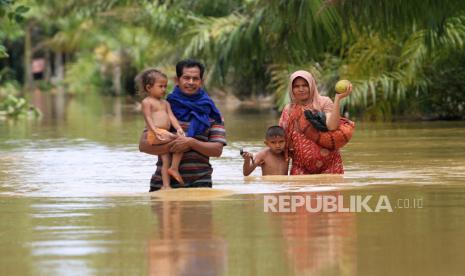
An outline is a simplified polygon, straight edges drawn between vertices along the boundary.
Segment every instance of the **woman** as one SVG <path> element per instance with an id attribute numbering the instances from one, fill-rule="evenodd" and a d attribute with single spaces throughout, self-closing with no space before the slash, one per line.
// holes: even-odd
<path id="1" fill-rule="evenodd" d="M 326 118 L 326 126 L 330 131 L 338 128 L 341 117 L 339 111 L 340 100 L 351 94 L 352 88 L 351 84 L 343 94 L 336 94 L 334 103 L 327 97 L 319 95 L 315 80 L 309 72 L 300 70 L 295 72 L 290 76 L 289 89 L 289 94 L 291 103 L 285 106 L 280 119 L 279 125 L 285 129 L 287 143 L 289 150 L 289 155 L 292 159 L 291 175 L 328 173 L 331 174 L 342 174 L 344 173 L 341 155 L 337 149 L 332 150 L 322 147 L 309 137 L 308 130 L 304 131 L 299 123 L 306 110 L 310 110 L 312 113 L 323 112 Z M 311 127 L 311 131 L 316 133 L 319 131 Z"/>

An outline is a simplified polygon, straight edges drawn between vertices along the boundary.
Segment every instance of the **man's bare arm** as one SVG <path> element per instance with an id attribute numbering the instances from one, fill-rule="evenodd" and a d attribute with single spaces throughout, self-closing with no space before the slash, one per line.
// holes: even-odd
<path id="1" fill-rule="evenodd" d="M 185 152 L 191 149 L 196 151 L 204 155 L 211 157 L 220 157 L 222 153 L 223 148 L 224 144 L 217 142 L 203 142 L 193 138 L 189 137 L 185 137 L 179 136 L 177 139 L 169 143 L 171 144 L 170 148 L 170 152 Z"/>
<path id="2" fill-rule="evenodd" d="M 139 148 L 140 152 L 143 152 L 149 154 L 156 155 L 160 155 L 168 153 L 171 145 L 174 141 L 165 144 L 159 145 L 152 145 L 147 142 L 146 136 L 147 132 L 143 132 L 140 138 L 139 144 Z"/>

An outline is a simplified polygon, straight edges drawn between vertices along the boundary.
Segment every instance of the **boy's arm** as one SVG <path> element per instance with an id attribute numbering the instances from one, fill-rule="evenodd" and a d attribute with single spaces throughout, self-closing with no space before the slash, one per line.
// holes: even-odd
<path id="1" fill-rule="evenodd" d="M 254 171 L 256 167 L 260 166 L 261 168 L 265 163 L 264 157 L 265 155 L 263 150 L 255 155 L 255 159 L 251 153 L 245 152 L 243 155 L 244 159 L 243 170 L 244 177 L 249 175 Z M 251 160 L 246 159 L 248 156 Z"/>
<path id="2" fill-rule="evenodd" d="M 253 154 L 248 152 L 244 152 L 242 155 L 243 159 L 244 157 L 243 170 L 243 175 L 246 176 L 250 175 L 255 169 L 257 167 L 257 163 L 256 165 L 253 158 Z"/>
<path id="3" fill-rule="evenodd" d="M 176 117 L 175 117 L 173 113 L 170 105 L 168 101 L 165 101 L 166 105 L 167 105 L 167 109 L 171 124 L 177 131 L 179 135 L 183 135 L 184 133 L 182 128 L 179 122 Z"/>

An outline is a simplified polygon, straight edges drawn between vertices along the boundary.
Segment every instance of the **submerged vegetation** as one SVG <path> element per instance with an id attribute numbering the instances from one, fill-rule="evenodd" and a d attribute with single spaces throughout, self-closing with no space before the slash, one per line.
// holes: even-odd
<path id="1" fill-rule="evenodd" d="M 11 69 L 10 79 L 2 79 L 0 85 L 13 79 L 19 80 L 26 90 L 34 85 L 33 59 L 41 59 L 45 61 L 41 78 L 43 82 L 66 87 L 67 93 L 83 93 L 100 92 L 118 95 L 134 93 L 133 79 L 138 70 L 155 65 L 173 76 L 175 60 L 186 57 L 199 58 L 208 65 L 207 85 L 211 88 L 218 88 L 243 99 L 273 94 L 277 108 L 281 108 L 287 101 L 287 77 L 294 69 L 310 70 L 317 78 L 322 92 L 332 96 L 334 85 L 338 79 L 350 79 L 354 84 L 354 93 L 345 103 L 345 108 L 352 114 L 375 120 L 389 120 L 393 118 L 464 119 L 465 97 L 465 2 L 459 1 L 344 0 L 300 0 L 292 1 L 270 0 L 187 0 L 183 1 L 99 0 L 83 3 L 77 0 L 64 1 L 48 0 L 22 1 L 0 0 L 0 56 L 0 66 Z"/>
<path id="2" fill-rule="evenodd" d="M 0 105 L 0 120 L 8 117 L 18 118 L 25 117 L 39 117 L 40 115 L 39 110 L 33 107 L 29 104 L 27 102 L 24 98 L 18 98 L 10 94 L 1 100 Z"/>

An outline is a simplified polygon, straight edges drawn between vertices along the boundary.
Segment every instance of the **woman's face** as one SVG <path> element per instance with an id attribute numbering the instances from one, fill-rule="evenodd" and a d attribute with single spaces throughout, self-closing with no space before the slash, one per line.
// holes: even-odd
<path id="1" fill-rule="evenodd" d="M 292 87 L 292 91 L 294 98 L 297 103 L 306 103 L 309 101 L 310 97 L 310 88 L 308 82 L 304 79 L 300 77 L 297 77 L 293 82 Z"/>
<path id="2" fill-rule="evenodd" d="M 292 87 L 292 91 L 294 98 L 297 104 L 298 103 L 302 104 L 308 102 L 310 98 L 310 88 L 308 83 L 304 78 L 298 77 L 293 82 Z"/>

